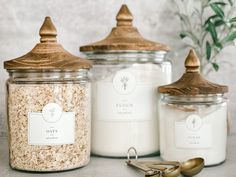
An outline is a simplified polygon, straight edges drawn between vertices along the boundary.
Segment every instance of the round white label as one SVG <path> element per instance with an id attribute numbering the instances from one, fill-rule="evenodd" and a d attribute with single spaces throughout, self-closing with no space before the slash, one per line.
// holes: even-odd
<path id="1" fill-rule="evenodd" d="M 113 81 L 113 85 L 116 91 L 120 94 L 129 94 L 133 92 L 136 86 L 136 79 L 134 75 L 128 72 L 122 71 L 120 72 L 119 72 L 114 76 Z"/>
<path id="2" fill-rule="evenodd" d="M 194 131 L 195 131 L 199 130 L 202 126 L 202 120 L 198 115 L 194 114 L 193 115 L 189 115 L 186 120 L 186 126 L 189 130 Z"/>
<path id="3" fill-rule="evenodd" d="M 62 112 L 62 109 L 58 104 L 54 103 L 47 103 L 49 104 L 45 105 L 42 111 L 43 118 L 46 122 L 53 123 L 58 122 L 56 121 L 60 120 Z"/>

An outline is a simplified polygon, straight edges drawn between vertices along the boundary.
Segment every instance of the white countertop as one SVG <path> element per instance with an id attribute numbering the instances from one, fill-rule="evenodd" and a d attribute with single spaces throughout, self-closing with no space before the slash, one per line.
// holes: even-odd
<path id="1" fill-rule="evenodd" d="M 114 159 L 108 158 L 92 157 L 90 162 L 88 166 L 78 169 L 70 171 L 57 173 L 30 173 L 13 170 L 9 167 L 8 155 L 7 138 L 0 138 L 0 177 L 38 177 L 36 176 L 50 177 L 54 176 L 61 177 L 144 177 L 143 173 L 135 170 L 125 165 L 125 159 Z M 228 147 L 227 158 L 226 162 L 221 165 L 213 167 L 208 167 L 203 169 L 203 171 L 196 177 L 236 177 L 236 134 L 229 136 L 228 141 Z M 159 159 L 159 157 L 154 157 L 151 159 Z"/>

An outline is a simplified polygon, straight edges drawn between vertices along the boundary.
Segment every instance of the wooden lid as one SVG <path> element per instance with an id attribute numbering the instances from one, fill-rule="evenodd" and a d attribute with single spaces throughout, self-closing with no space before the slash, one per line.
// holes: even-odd
<path id="1" fill-rule="evenodd" d="M 117 22 L 117 26 L 113 28 L 111 32 L 104 40 L 84 46 L 80 47 L 80 51 L 86 52 L 93 51 L 116 50 L 114 51 L 121 50 L 127 50 L 158 51 L 169 51 L 170 49 L 168 46 L 158 43 L 147 40 L 142 37 L 137 29 L 138 28 L 133 27 L 133 17 L 130 11 L 126 5 L 122 5 L 116 17 Z"/>
<path id="2" fill-rule="evenodd" d="M 163 86 L 160 86 L 158 89 L 159 93 L 167 94 L 175 96 L 183 95 L 193 95 L 193 96 L 201 94 L 219 94 L 228 92 L 228 87 L 223 85 L 219 85 L 214 83 L 212 83 L 203 78 L 199 71 L 200 66 L 200 62 L 193 49 L 191 49 L 185 61 L 185 65 L 186 71 L 181 78 L 177 81 L 171 84 Z"/>
<path id="3" fill-rule="evenodd" d="M 40 36 L 41 36 L 40 41 L 30 52 L 18 58 L 4 62 L 4 68 L 8 70 L 59 70 L 70 70 L 87 69 L 91 68 L 91 62 L 87 60 L 83 59 L 80 58 L 71 54 L 67 51 L 58 43 L 57 42 L 57 32 L 55 27 L 50 18 L 51 17 L 46 17 L 44 22 L 39 32 Z"/>

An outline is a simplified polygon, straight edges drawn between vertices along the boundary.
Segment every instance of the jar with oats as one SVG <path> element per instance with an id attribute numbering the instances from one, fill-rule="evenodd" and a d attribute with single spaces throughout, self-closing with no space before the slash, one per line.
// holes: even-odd
<path id="1" fill-rule="evenodd" d="M 112 30 L 110 34 L 103 40 L 87 45 L 81 47 L 80 50 L 86 54 L 87 58 L 93 61 L 94 66 L 91 71 L 93 75 L 92 86 L 93 97 L 92 126 L 92 153 L 103 156 L 116 157 L 125 157 L 130 146 L 135 147 L 141 156 L 153 154 L 159 152 L 159 128 L 157 102 L 159 96 L 156 92 L 156 87 L 170 83 L 172 74 L 172 66 L 166 56 L 170 48 L 163 44 L 147 40 L 141 36 L 137 28 L 133 26 L 133 17 L 130 11 L 126 5 L 122 5 L 116 17 L 117 25 Z"/>
<path id="2" fill-rule="evenodd" d="M 50 17 L 46 17 L 44 22 L 39 32 L 41 37 L 40 41 L 30 52 L 23 56 L 15 59 L 4 62 L 4 68 L 9 72 L 9 78 L 7 82 L 7 104 L 9 135 L 9 146 L 10 166 L 14 169 L 38 172 L 47 172 L 68 170 L 84 166 L 89 163 L 90 155 L 90 133 L 91 121 L 90 110 L 91 106 L 90 82 L 88 76 L 88 72 L 92 64 L 88 61 L 75 56 L 66 51 L 56 40 L 57 33 Z"/>
<path id="3" fill-rule="evenodd" d="M 161 156 L 164 160 L 173 161 L 185 161 L 192 158 L 199 157 L 204 158 L 206 166 L 215 165 L 222 163 L 226 157 L 227 127 L 227 99 L 224 95 L 228 90 L 228 86 L 220 85 L 207 81 L 199 72 L 200 62 L 193 50 L 191 50 L 185 62 L 186 71 L 180 79 L 172 84 L 159 87 L 159 93 L 161 93 L 160 116 L 160 146 Z"/>

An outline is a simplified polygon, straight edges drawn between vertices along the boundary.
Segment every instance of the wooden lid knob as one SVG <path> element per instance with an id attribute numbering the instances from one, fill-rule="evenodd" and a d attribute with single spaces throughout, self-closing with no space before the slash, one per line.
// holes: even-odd
<path id="1" fill-rule="evenodd" d="M 80 51 L 87 52 L 93 52 L 97 51 L 101 52 L 110 51 L 143 51 L 151 51 L 155 52 L 160 51 L 168 51 L 170 50 L 169 46 L 148 40 L 142 37 L 137 28 L 133 26 L 133 16 L 129 9 L 128 9 L 127 5 L 123 4 L 119 10 L 119 11 L 116 16 L 117 26 L 113 28 L 112 29 L 111 33 L 104 39 L 97 42 L 93 43 L 83 46 L 80 47 Z"/>
<path id="2" fill-rule="evenodd" d="M 123 4 L 120 9 L 116 17 L 117 22 L 117 26 L 132 26 L 133 16 L 129 9 L 128 9 L 127 5 Z"/>
<path id="3" fill-rule="evenodd" d="M 185 64 L 186 72 L 199 72 L 200 64 L 199 58 L 197 56 L 194 50 L 192 49 L 190 49 L 190 51 L 185 61 Z"/>
<path id="4" fill-rule="evenodd" d="M 10 71 L 21 70 L 21 71 L 30 70 L 30 72 L 37 70 L 38 72 L 51 71 L 59 70 L 63 72 L 70 71 L 77 71 L 81 69 L 88 69 L 92 67 L 91 61 L 80 58 L 71 54 L 63 48 L 61 44 L 57 43 L 57 38 L 56 40 L 57 33 L 56 29 L 50 18 L 51 17 L 46 17 L 40 29 L 39 33 L 41 37 L 40 42 L 36 44 L 32 50 L 26 54 L 20 57 L 4 62 L 4 68 Z"/>
<path id="5" fill-rule="evenodd" d="M 177 96 L 194 96 L 199 95 L 218 94 L 222 94 L 228 92 L 228 87 L 226 86 L 213 83 L 207 80 L 200 74 L 199 70 L 200 66 L 200 62 L 196 54 L 193 49 L 191 49 L 185 61 L 186 72 L 184 73 L 180 79 L 175 82 L 168 85 L 160 86 L 158 89 L 159 93 L 167 94 Z"/>
<path id="6" fill-rule="evenodd" d="M 45 17 L 45 19 L 40 29 L 39 33 L 41 37 L 40 40 L 41 43 L 46 43 L 57 42 L 57 37 L 56 39 L 57 33 L 57 31 L 50 17 Z"/>

